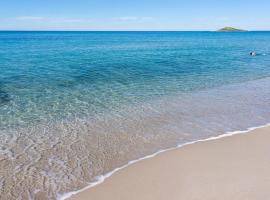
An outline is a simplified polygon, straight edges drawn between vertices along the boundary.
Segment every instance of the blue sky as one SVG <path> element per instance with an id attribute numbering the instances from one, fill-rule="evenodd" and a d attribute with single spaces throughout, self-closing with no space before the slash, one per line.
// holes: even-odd
<path id="1" fill-rule="evenodd" d="M 270 30 L 270 0 L 0 0 L 0 30 L 214 30 L 226 26 L 232 26 L 252 30 Z"/>

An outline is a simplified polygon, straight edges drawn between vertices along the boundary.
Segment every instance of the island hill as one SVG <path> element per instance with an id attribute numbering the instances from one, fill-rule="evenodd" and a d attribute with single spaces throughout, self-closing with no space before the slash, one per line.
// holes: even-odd
<path id="1" fill-rule="evenodd" d="M 244 30 L 231 27 L 225 27 L 216 31 L 219 32 L 245 32 L 248 30 Z"/>

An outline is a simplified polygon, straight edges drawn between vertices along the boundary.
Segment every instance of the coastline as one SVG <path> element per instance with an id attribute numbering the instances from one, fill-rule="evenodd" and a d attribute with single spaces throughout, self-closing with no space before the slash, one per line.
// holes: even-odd
<path id="1" fill-rule="evenodd" d="M 188 154 L 193 154 L 192 151 L 196 151 L 198 149 L 203 152 L 205 148 L 206 149 L 210 149 L 212 145 L 216 146 L 216 143 L 226 143 L 221 145 L 221 148 L 225 149 L 229 149 L 230 143 L 240 142 L 241 144 L 241 140 L 247 141 L 247 143 L 253 142 L 249 138 L 255 137 L 256 138 L 260 136 L 260 135 L 264 135 L 264 139 L 259 141 L 267 141 L 266 136 L 270 139 L 270 133 L 269 136 L 266 134 L 270 132 L 270 124 L 265 125 L 256 127 L 253 127 L 243 131 L 238 131 L 230 132 L 214 137 L 206 138 L 208 139 L 199 140 L 179 145 L 175 147 L 159 151 L 154 154 L 141 158 L 137 160 L 130 161 L 129 163 L 106 174 L 98 177 L 96 182 L 91 183 L 86 187 L 80 190 L 71 192 L 63 195 L 58 199 L 72 199 L 77 200 L 92 199 L 106 199 L 115 192 L 119 192 L 117 188 L 119 189 L 118 185 L 122 185 L 121 181 L 126 183 L 124 185 L 136 184 L 136 180 L 133 180 L 132 178 L 136 173 L 139 177 L 144 174 L 147 169 L 151 163 L 159 163 L 158 166 L 164 166 L 168 158 L 170 161 L 187 159 L 189 158 Z M 174 187 L 170 184 L 165 186 L 164 183 L 162 186 L 162 177 L 160 180 L 160 175 L 155 178 L 152 176 L 156 181 L 153 185 L 157 185 L 165 187 L 163 195 L 170 194 L 166 192 L 166 187 Z M 123 195 L 126 193 L 133 192 L 130 187 L 126 192 L 121 193 L 118 199 L 126 198 L 128 197 Z M 215 163 L 215 158 L 213 159 L 210 157 L 206 157 L 205 160 L 209 160 L 209 162 Z M 190 156 L 199 159 L 204 159 L 205 156 L 200 156 L 195 154 L 196 155 Z M 144 198 L 143 192 L 140 199 L 158 199 L 154 194 L 153 198 Z M 269 182 L 264 186 L 268 185 L 270 188 L 270 172 L 266 177 Z M 167 170 L 170 171 L 177 176 L 178 172 L 174 170 Z M 143 184 L 145 188 L 149 187 L 153 188 L 154 186 L 147 185 Z M 258 148 L 258 145 L 254 147 L 255 146 L 251 144 L 251 149 Z M 228 157 L 224 161 L 225 163 L 228 158 L 228 162 L 233 162 Z M 219 146 L 213 149 L 219 151 Z M 192 153 L 184 153 L 188 150 Z M 187 164 L 184 162 L 180 162 L 184 165 Z M 137 166 L 145 166 L 139 168 L 139 170 Z M 269 168 L 270 166 L 270 156 L 269 159 Z M 183 154 L 183 158 L 179 155 Z M 102 194 L 107 194 L 103 197 Z M 144 162 L 138 162 L 144 160 Z M 209 171 L 212 169 L 209 167 Z M 162 172 L 157 174 L 163 174 Z M 129 198 L 133 198 L 130 195 Z M 161 162 L 158 160 L 163 160 Z M 198 171 L 198 169 L 194 169 Z M 249 134 L 242 134 L 247 133 Z M 251 134 L 256 133 L 258 134 Z"/>
<path id="2" fill-rule="evenodd" d="M 0 51 L 3 58 L 0 93 L 0 137 L 1 199 L 60 199 L 81 191 L 108 180 L 139 161 L 156 156 L 172 147 L 182 147 L 184 143 L 207 138 L 231 131 L 240 130 L 269 123 L 270 115 L 270 72 L 268 50 L 270 33 L 221 34 L 212 32 L 158 32 L 138 33 L 134 32 L 94 33 L 78 33 L 74 32 L 56 33 L 45 32 L 39 33 L 26 33 L 1 33 L 1 46 Z M 255 57 L 249 57 L 249 51 L 256 51 L 259 55 Z M 246 41 L 247 36 L 253 41 Z"/>

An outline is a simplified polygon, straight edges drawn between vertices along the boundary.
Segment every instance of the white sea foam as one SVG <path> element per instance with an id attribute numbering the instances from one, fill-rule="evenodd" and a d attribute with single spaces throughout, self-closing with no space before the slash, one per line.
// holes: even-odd
<path id="1" fill-rule="evenodd" d="M 96 181 L 94 182 L 89 183 L 88 186 L 85 187 L 79 190 L 66 193 L 58 196 L 58 200 L 64 200 L 69 198 L 73 195 L 77 194 L 84 191 L 88 189 L 96 186 L 104 182 L 104 181 L 115 173 L 127 167 L 140 161 L 152 158 L 162 153 L 173 150 L 189 145 L 197 143 L 202 142 L 220 139 L 225 137 L 229 137 L 234 135 L 247 133 L 254 130 L 270 126 L 270 123 L 267 123 L 267 124 L 259 126 L 253 127 L 251 127 L 245 130 L 241 130 L 229 132 L 220 135 L 198 140 L 177 145 L 176 147 L 169 148 L 157 151 L 156 153 L 150 155 L 134 160 L 128 162 L 127 164 L 115 169 L 114 170 L 103 175 L 102 175 L 95 177 Z"/>

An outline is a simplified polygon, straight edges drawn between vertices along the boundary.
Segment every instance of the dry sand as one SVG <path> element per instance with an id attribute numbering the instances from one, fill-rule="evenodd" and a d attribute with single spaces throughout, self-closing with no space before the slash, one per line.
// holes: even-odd
<path id="1" fill-rule="evenodd" d="M 129 166 L 126 168 L 117 172 L 106 180 L 102 184 L 84 191 L 71 197 L 72 200 L 270 200 L 270 127 L 264 127 L 244 134 L 240 134 L 215 140 L 196 143 L 197 144 L 188 145 L 178 149 L 165 152 L 153 158 L 142 161 Z"/>

